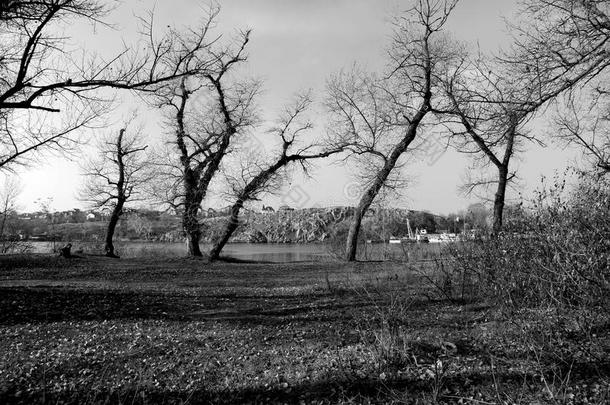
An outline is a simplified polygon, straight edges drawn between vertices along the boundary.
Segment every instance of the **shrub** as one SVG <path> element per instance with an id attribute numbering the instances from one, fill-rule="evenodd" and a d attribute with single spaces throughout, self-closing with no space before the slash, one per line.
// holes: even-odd
<path id="1" fill-rule="evenodd" d="M 507 218 L 502 234 L 480 243 L 462 243 L 450 247 L 454 274 L 468 274 L 475 280 L 477 295 L 511 318 L 511 323 L 518 328 L 518 339 L 529 352 L 534 363 L 539 365 L 543 378 L 545 373 L 567 379 L 574 364 L 585 364 L 585 369 L 607 362 L 606 352 L 610 321 L 607 309 L 610 303 L 610 179 L 594 178 L 578 172 L 575 187 L 567 188 L 565 177 L 543 187 L 529 206 L 522 205 L 513 210 Z"/>
<path id="2" fill-rule="evenodd" d="M 610 286 L 609 260 L 610 256 L 610 185 L 607 179 L 592 179 L 580 173 L 578 183 L 572 191 L 567 192 L 565 180 L 557 180 L 550 186 L 538 192 L 530 208 L 521 207 L 508 217 L 502 234 L 481 244 L 463 244 L 452 249 L 457 270 L 476 274 L 484 296 L 507 309 L 517 309 L 525 307 L 586 308 L 590 309 L 603 307 L 607 303 Z"/>

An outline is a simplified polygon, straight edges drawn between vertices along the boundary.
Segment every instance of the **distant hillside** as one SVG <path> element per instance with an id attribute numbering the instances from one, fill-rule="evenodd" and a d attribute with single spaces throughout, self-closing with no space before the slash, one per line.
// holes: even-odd
<path id="1" fill-rule="evenodd" d="M 333 208 L 314 208 L 263 213 L 247 212 L 240 218 L 241 223 L 234 235 L 232 241 L 237 242 L 287 243 L 301 243 L 322 242 L 331 237 L 338 227 L 351 217 L 354 208 L 348 207 L 335 207 Z M 204 220 L 204 239 L 213 240 L 222 229 L 228 217 L 216 217 Z"/>
<path id="2" fill-rule="evenodd" d="M 245 212 L 240 219 L 240 224 L 231 241 L 236 242 L 283 243 L 307 243 L 324 242 L 331 238 L 339 237 L 343 238 L 347 232 L 354 211 L 354 207 L 334 207 L 330 208 L 314 208 L 263 213 L 253 212 Z M 384 209 L 380 210 L 369 210 L 363 222 L 362 238 L 373 239 L 386 239 L 391 236 L 408 236 L 408 221 L 413 229 L 424 228 L 430 232 L 434 232 L 437 227 L 436 217 L 429 213 L 400 209 Z M 227 220 L 227 216 L 210 218 L 204 220 L 203 238 L 207 241 L 212 241 L 222 229 Z"/>
<path id="3" fill-rule="evenodd" d="M 240 218 L 240 224 L 231 241 L 236 242 L 271 243 L 309 243 L 326 242 L 330 239 L 344 239 L 350 224 L 354 207 L 311 208 L 295 210 L 288 209 L 262 212 L 245 210 Z M 103 218 L 94 217 L 87 219 L 86 215 L 76 215 L 72 210 L 64 213 L 45 214 L 39 213 L 16 215 L 8 219 L 5 236 L 11 239 L 36 240 L 91 241 L 103 241 L 107 223 Z M 400 237 L 408 234 L 407 218 L 412 229 L 425 229 L 429 232 L 434 232 L 439 229 L 447 229 L 448 219 L 425 212 L 391 208 L 387 209 L 371 209 L 364 218 L 361 235 L 363 239 L 381 240 L 394 236 Z M 180 216 L 151 210 L 130 210 L 122 217 L 116 232 L 117 240 L 142 240 L 168 242 L 179 242 L 184 240 Z M 202 213 L 202 241 L 209 242 L 215 239 L 222 230 L 228 218 L 228 210 L 209 210 Z"/>

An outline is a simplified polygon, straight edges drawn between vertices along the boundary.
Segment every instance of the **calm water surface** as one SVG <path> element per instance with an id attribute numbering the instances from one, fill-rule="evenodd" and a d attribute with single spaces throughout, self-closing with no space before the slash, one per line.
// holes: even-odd
<path id="1" fill-rule="evenodd" d="M 323 244 L 264 244 L 233 243 L 225 245 L 221 255 L 243 260 L 278 262 L 303 261 L 325 261 L 333 259 L 327 246 Z M 186 243 L 125 242 L 119 241 L 114 244 L 118 254 L 125 257 L 143 256 L 156 254 L 168 256 L 186 256 Z M 99 253 L 102 249 L 102 245 L 89 242 L 74 242 L 72 251 L 76 251 L 82 248 L 87 253 Z M 53 242 L 32 242 L 33 252 L 38 253 L 48 253 L 53 251 Z M 204 253 L 212 247 L 203 243 L 201 247 Z M 57 241 L 56 246 L 60 247 L 65 244 Z"/>
<path id="2" fill-rule="evenodd" d="M 325 244 L 264 244 L 233 243 L 225 245 L 222 256 L 243 260 L 271 262 L 321 261 L 330 261 L 335 260 L 336 256 L 330 246 Z M 376 244 L 361 245 L 358 258 L 366 260 L 395 259 L 402 260 L 408 255 L 410 259 L 425 259 L 439 256 L 440 246 L 433 244 L 414 244 L 402 245 Z M 163 243 L 147 242 L 119 241 L 115 243 L 117 253 L 122 257 L 165 256 L 173 256 L 177 257 L 186 256 L 186 243 Z M 73 252 L 82 249 L 86 253 L 100 253 L 104 250 L 102 243 L 82 242 L 74 242 L 73 247 Z M 48 253 L 53 251 L 53 242 L 32 242 L 34 253 Z M 208 251 L 211 246 L 206 244 L 201 244 L 202 252 Z M 60 247 L 64 244 L 57 242 L 55 246 Z"/>

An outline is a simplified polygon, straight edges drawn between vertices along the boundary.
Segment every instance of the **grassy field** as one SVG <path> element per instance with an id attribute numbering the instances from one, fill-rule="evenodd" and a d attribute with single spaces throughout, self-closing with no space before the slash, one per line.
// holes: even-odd
<path id="1" fill-rule="evenodd" d="M 595 350 L 582 347 L 582 336 L 567 331 L 561 341 L 567 352 L 584 351 L 562 367 L 529 344 L 522 324 L 479 301 L 444 301 L 423 273 L 435 280 L 434 265 L 391 263 L 303 263 L 275 264 L 231 263 L 210 264 L 182 258 L 111 259 L 91 256 L 68 260 L 44 255 L 0 257 L 0 403 L 120 403 L 131 404 L 156 403 L 474 403 L 609 403 L 608 326 L 597 330 Z"/>

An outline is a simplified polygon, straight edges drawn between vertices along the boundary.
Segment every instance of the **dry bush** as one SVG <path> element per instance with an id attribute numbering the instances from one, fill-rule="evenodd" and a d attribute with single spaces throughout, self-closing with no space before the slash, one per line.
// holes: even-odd
<path id="1" fill-rule="evenodd" d="M 453 278 L 459 280 L 459 275 L 468 274 L 475 282 L 478 298 L 486 301 L 498 309 L 515 328 L 514 342 L 525 349 L 533 366 L 546 386 L 547 395 L 555 398 L 571 384 L 570 380 L 575 374 L 604 376 L 603 370 L 609 362 L 607 341 L 610 334 L 610 318 L 608 310 L 610 306 L 610 181 L 606 178 L 594 178 L 582 173 L 577 173 L 577 184 L 573 187 L 567 188 L 565 178 L 556 178 L 552 184 L 545 184 L 530 206 L 520 206 L 509 215 L 502 234 L 480 243 L 456 244 L 450 248 L 453 259 Z"/>
<path id="2" fill-rule="evenodd" d="M 606 179 L 592 179 L 580 173 L 578 185 L 570 192 L 566 191 L 565 180 L 558 180 L 538 193 L 531 207 L 527 209 L 522 206 L 514 211 L 508 219 L 502 234 L 483 243 L 458 244 L 452 248 L 456 271 L 477 275 L 482 295 L 505 309 L 518 310 L 524 308 L 550 308 L 571 310 L 598 309 L 608 304 L 608 293 L 610 289 L 610 182 Z"/>

